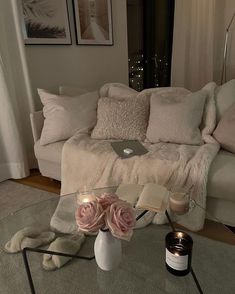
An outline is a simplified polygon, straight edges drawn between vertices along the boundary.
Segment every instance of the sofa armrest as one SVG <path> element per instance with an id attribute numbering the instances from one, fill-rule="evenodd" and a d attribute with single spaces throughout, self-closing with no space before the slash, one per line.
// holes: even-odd
<path id="1" fill-rule="evenodd" d="M 34 142 L 38 141 L 40 138 L 44 122 L 44 118 L 43 113 L 42 111 L 38 111 L 36 112 L 30 113 L 30 118 L 32 130 Z"/>

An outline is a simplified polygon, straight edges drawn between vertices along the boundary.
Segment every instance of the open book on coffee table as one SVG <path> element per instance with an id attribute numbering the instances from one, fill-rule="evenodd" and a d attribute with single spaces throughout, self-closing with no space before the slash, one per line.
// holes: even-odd
<path id="1" fill-rule="evenodd" d="M 165 211 L 166 207 L 167 200 L 169 195 L 169 191 L 163 186 L 157 184 L 149 183 L 145 184 L 137 202 L 136 207 L 136 208 L 143 209 L 156 212 Z"/>
<path id="2" fill-rule="evenodd" d="M 157 212 L 164 212 L 167 206 L 168 199 L 169 195 L 170 192 L 163 186 L 153 183 L 149 183 L 144 185 L 128 184 L 121 184 L 118 188 L 116 192 L 119 197 L 120 198 L 129 202 L 134 206 L 139 209 L 142 209 Z"/>

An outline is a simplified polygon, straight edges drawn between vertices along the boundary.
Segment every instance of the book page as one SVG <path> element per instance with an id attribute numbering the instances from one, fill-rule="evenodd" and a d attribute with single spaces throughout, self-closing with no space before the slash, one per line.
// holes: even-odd
<path id="1" fill-rule="evenodd" d="M 120 184 L 118 188 L 117 189 L 116 193 L 120 199 L 124 200 L 130 203 L 134 206 L 136 203 L 142 191 L 144 186 L 143 185 L 133 184 Z"/>
<path id="2" fill-rule="evenodd" d="M 165 209 L 166 198 L 168 197 L 169 193 L 169 191 L 163 186 L 157 184 L 149 183 L 144 186 L 144 187 L 142 192 L 136 205 L 136 208 L 139 208 L 157 212 L 162 211 L 166 210 Z"/>

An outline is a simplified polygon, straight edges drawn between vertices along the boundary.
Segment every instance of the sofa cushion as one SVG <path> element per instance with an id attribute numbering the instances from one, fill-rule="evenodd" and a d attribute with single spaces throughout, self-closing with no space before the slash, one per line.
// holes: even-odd
<path id="1" fill-rule="evenodd" d="M 95 139 L 116 139 L 139 140 L 144 140 L 146 131 L 149 109 L 149 105 L 148 98 L 144 95 L 137 97 L 135 95 L 126 99 L 110 98 L 105 97 L 100 99 L 98 103 L 97 116 L 97 124 L 92 132 L 91 137 Z"/>
<path id="2" fill-rule="evenodd" d="M 117 97 L 130 97 L 138 93 L 137 91 L 131 88 L 124 84 L 118 83 L 106 83 L 101 87 L 99 91 L 100 97 L 108 97 L 112 98 Z"/>
<path id="3" fill-rule="evenodd" d="M 61 163 L 62 151 L 63 146 L 65 142 L 66 141 L 61 141 L 46 145 L 43 146 L 41 145 L 39 140 L 35 143 L 34 147 L 35 155 L 38 160 L 43 160 L 52 162 L 60 164 Z"/>
<path id="4" fill-rule="evenodd" d="M 192 94 L 184 95 L 164 94 L 152 93 L 150 99 L 150 113 L 149 122 L 146 135 L 147 140 L 153 143 L 164 142 L 168 142 L 180 144 L 186 144 L 197 145 L 202 144 L 202 136 L 199 127 L 201 123 L 207 92 L 202 90 Z"/>
<path id="5" fill-rule="evenodd" d="M 215 99 L 217 111 L 217 122 L 219 122 L 226 110 L 235 103 L 235 79 L 231 80 L 221 86 L 217 87 L 215 95 Z"/>
<path id="6" fill-rule="evenodd" d="M 86 93 L 89 92 L 88 90 L 80 88 L 81 87 L 71 86 L 60 86 L 59 89 L 59 93 L 60 95 L 71 96 L 78 96 Z"/>
<path id="7" fill-rule="evenodd" d="M 235 132 L 235 102 L 224 114 L 218 124 L 216 129 L 213 134 L 215 138 L 221 145 L 225 150 L 235 153 L 235 138 L 234 134 Z"/>
<path id="8" fill-rule="evenodd" d="M 235 212 L 234 214 L 235 208 L 235 202 L 233 201 L 225 200 L 212 197 L 208 197 L 207 200 L 206 208 L 207 214 L 207 219 L 210 219 L 217 222 L 223 223 L 223 224 L 235 227 Z"/>
<path id="9" fill-rule="evenodd" d="M 220 150 L 212 163 L 209 171 L 207 189 L 207 194 L 212 197 L 221 199 L 230 200 L 235 202 L 235 155 L 229 152 L 222 150 Z"/>
<path id="10" fill-rule="evenodd" d="M 78 96 L 71 97 L 61 96 L 49 93 L 46 90 L 38 89 L 39 95 L 44 106 L 43 109 L 43 114 L 45 118 L 41 136 L 40 140 L 40 144 L 44 145 L 62 140 L 68 139 L 78 131 L 87 131 L 94 127 L 96 123 L 96 116 L 97 102 L 99 97 L 97 91 L 88 93 Z"/>
<path id="11" fill-rule="evenodd" d="M 114 97 L 112 98 L 119 97 L 131 97 L 136 94 L 137 94 L 137 91 L 133 89 L 128 87 L 129 88 L 122 87 L 124 88 L 120 87 L 117 87 L 113 86 L 112 88 L 111 86 L 108 92 L 108 97 Z"/>

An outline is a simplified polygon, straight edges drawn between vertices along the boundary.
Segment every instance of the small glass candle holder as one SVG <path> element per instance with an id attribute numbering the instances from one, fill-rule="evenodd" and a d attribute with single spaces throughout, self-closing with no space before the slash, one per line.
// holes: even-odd
<path id="1" fill-rule="evenodd" d="M 191 268 L 192 253 L 193 241 L 191 237 L 186 233 L 181 231 L 174 231 L 167 234 L 165 239 L 166 249 L 166 267 L 169 272 L 173 274 L 178 276 L 182 276 L 186 275 L 190 272 Z"/>
<path id="2" fill-rule="evenodd" d="M 172 192 L 169 198 L 169 205 L 170 209 L 173 213 L 177 215 L 181 215 L 186 214 L 189 210 L 189 202 L 190 204 L 189 194 L 188 194 L 184 192 Z"/>
<path id="3" fill-rule="evenodd" d="M 77 201 L 78 205 L 85 204 L 83 203 L 88 203 L 96 200 L 96 198 L 94 192 L 91 190 L 81 190 L 83 191 L 79 191 L 77 195 Z"/>

